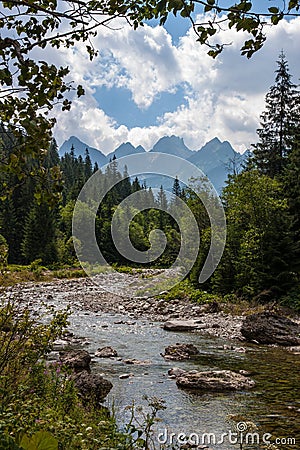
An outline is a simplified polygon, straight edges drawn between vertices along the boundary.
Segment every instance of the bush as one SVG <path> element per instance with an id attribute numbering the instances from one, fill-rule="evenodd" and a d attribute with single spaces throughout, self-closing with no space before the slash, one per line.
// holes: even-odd
<path id="1" fill-rule="evenodd" d="M 51 310 L 51 317 L 45 325 L 45 316 L 41 313 L 33 319 L 29 309 L 25 306 L 20 306 L 13 302 L 1 304 L 0 311 L 0 444 L 0 449 L 25 450 L 29 449 L 42 450 L 73 450 L 80 449 L 84 450 L 115 449 L 131 449 L 129 437 L 118 433 L 114 418 L 110 416 L 105 408 L 83 407 L 81 401 L 68 370 L 59 363 L 47 363 L 46 356 L 51 350 L 56 339 L 64 334 L 68 321 L 69 311 L 57 311 Z"/>
<path id="2" fill-rule="evenodd" d="M 281 298 L 280 303 L 283 307 L 284 306 L 294 309 L 296 311 L 300 312 L 300 286 L 298 286 L 289 291 L 289 293 Z"/>
<path id="3" fill-rule="evenodd" d="M 172 288 L 167 292 L 158 296 L 158 298 L 162 298 L 166 300 L 181 299 L 188 299 L 194 302 L 202 304 L 217 301 L 222 301 L 221 297 L 214 294 L 209 293 L 198 288 L 189 280 L 185 279 Z"/>
<path id="4" fill-rule="evenodd" d="M 7 267 L 9 250 L 8 245 L 6 239 L 1 235 L 0 236 L 0 270 L 2 274 Z"/>

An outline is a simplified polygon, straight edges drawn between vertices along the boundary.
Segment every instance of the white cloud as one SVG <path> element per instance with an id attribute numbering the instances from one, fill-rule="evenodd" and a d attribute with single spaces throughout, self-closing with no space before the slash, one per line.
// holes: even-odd
<path id="1" fill-rule="evenodd" d="M 244 35 L 233 30 L 222 31 L 219 37 L 224 42 L 233 42 L 215 61 L 207 55 L 207 47 L 199 45 L 191 29 L 174 45 L 170 34 L 163 28 L 146 26 L 137 30 L 125 26 L 119 30 L 103 29 L 94 43 L 99 49 L 99 56 L 91 63 L 82 44 L 74 50 L 62 50 L 64 63 L 70 66 L 72 75 L 71 79 L 78 83 L 84 82 L 87 94 L 84 98 L 74 101 L 71 111 L 67 113 L 56 112 L 58 119 L 58 124 L 55 131 L 59 143 L 73 134 L 89 144 L 98 148 L 107 153 L 123 142 L 129 140 L 135 145 L 141 144 L 148 150 L 161 136 L 173 134 L 183 137 L 189 148 L 198 149 L 206 142 L 216 136 L 223 140 L 228 140 L 238 150 L 242 151 L 257 139 L 255 132 L 259 122 L 259 115 L 264 107 L 264 97 L 269 87 L 273 84 L 277 58 L 282 48 L 286 53 L 295 83 L 300 73 L 300 65 L 297 46 L 300 36 L 300 17 L 289 22 L 281 21 L 279 25 L 267 30 L 268 39 L 263 49 L 248 60 L 240 55 L 239 50 L 242 44 Z M 160 117 L 156 124 L 146 128 L 136 127 L 130 128 L 118 124 L 101 110 L 93 96 L 96 88 L 100 86 L 126 88 L 131 92 L 132 99 L 140 109 L 147 110 L 159 94 L 165 92 L 175 92 L 178 85 L 186 87 L 186 103 Z"/>

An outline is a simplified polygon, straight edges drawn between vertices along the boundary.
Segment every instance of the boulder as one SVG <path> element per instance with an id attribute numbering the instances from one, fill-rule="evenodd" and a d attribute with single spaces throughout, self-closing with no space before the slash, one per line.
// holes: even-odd
<path id="1" fill-rule="evenodd" d="M 145 360 L 131 359 L 126 359 L 122 361 L 124 362 L 123 363 L 131 365 L 150 365 L 153 363 L 149 360 Z"/>
<path id="2" fill-rule="evenodd" d="M 184 344 L 176 343 L 175 345 L 171 345 L 165 348 L 165 352 L 162 356 L 167 360 L 171 360 L 178 361 L 189 359 L 199 354 L 199 350 L 192 344 Z"/>
<path id="3" fill-rule="evenodd" d="M 164 323 L 163 328 L 168 331 L 191 331 L 197 329 L 199 326 L 196 321 L 192 320 L 171 320 L 173 321 L 168 321 Z"/>
<path id="4" fill-rule="evenodd" d="M 84 371 L 90 372 L 90 367 L 91 357 L 89 353 L 87 351 L 83 350 L 71 350 L 69 351 L 63 351 L 59 352 L 61 362 L 66 366 L 70 368 L 76 372 L 77 373 Z"/>
<path id="5" fill-rule="evenodd" d="M 103 401 L 110 391 L 113 386 L 111 382 L 105 379 L 99 374 L 92 374 L 86 371 L 82 371 L 72 377 L 78 390 L 80 396 L 85 404 L 90 403 L 98 404 Z"/>
<path id="6" fill-rule="evenodd" d="M 107 347 L 100 348 L 95 352 L 95 356 L 97 357 L 104 358 L 114 357 L 118 357 L 118 354 L 116 350 L 109 346 L 105 346 Z"/>
<path id="7" fill-rule="evenodd" d="M 255 381 L 250 379 L 245 376 L 235 372 L 227 370 L 221 370 L 217 371 L 210 371 L 202 372 L 192 371 L 179 375 L 176 379 L 176 383 L 178 387 L 188 389 L 202 391 L 211 391 L 215 392 L 232 391 L 248 389 L 255 386 Z"/>
<path id="8" fill-rule="evenodd" d="M 186 371 L 180 368 L 176 367 L 168 370 L 168 375 L 171 377 L 176 378 L 186 373 Z"/>
<path id="9" fill-rule="evenodd" d="M 249 341 L 253 341 L 262 344 L 274 344 L 286 346 L 300 346 L 300 325 L 286 317 L 269 312 L 264 312 L 247 316 L 244 320 L 242 325 L 241 332 L 244 338 Z"/>

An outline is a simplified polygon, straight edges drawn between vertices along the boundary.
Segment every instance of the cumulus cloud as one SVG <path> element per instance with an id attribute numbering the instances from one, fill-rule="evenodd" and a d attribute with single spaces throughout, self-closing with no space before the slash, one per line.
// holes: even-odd
<path id="1" fill-rule="evenodd" d="M 225 42 L 233 42 L 215 61 L 207 55 L 207 48 L 197 43 L 194 33 L 191 29 L 174 44 L 171 36 L 164 28 L 146 26 L 135 31 L 125 25 L 119 30 L 102 29 L 94 44 L 99 50 L 99 56 L 91 63 L 82 44 L 71 50 L 64 49 L 58 58 L 70 67 L 73 81 L 83 83 L 87 93 L 85 97 L 74 101 L 71 111 L 67 113 L 55 111 L 58 121 L 55 132 L 59 143 L 73 134 L 90 145 L 98 148 L 107 153 L 124 141 L 130 141 L 135 145 L 142 145 L 148 150 L 161 136 L 174 134 L 184 138 L 186 144 L 193 149 L 198 149 L 206 142 L 216 136 L 223 140 L 228 140 L 238 151 L 243 151 L 252 143 L 256 141 L 256 129 L 259 123 L 259 115 L 263 111 L 265 94 L 274 81 L 274 74 L 278 55 L 283 48 L 288 59 L 291 71 L 295 76 L 295 83 L 300 73 L 297 43 L 300 36 L 300 17 L 288 22 L 283 19 L 277 27 L 271 27 L 267 30 L 268 38 L 264 48 L 249 60 L 240 56 L 239 50 L 245 36 L 233 30 L 222 31 L 218 38 Z M 174 110 L 161 115 L 153 125 L 146 127 L 129 127 L 118 123 L 101 109 L 97 103 L 95 92 L 103 86 L 130 90 L 132 101 L 142 110 L 147 110 L 161 92 L 175 93 L 179 86 L 185 86 L 185 102 Z"/>

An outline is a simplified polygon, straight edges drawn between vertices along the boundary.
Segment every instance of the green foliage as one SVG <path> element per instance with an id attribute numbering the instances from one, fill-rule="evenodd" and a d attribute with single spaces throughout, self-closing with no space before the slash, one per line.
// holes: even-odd
<path id="1" fill-rule="evenodd" d="M 0 271 L 3 275 L 4 270 L 7 268 L 8 258 L 8 254 L 9 250 L 7 242 L 5 238 L 1 235 L 0 236 Z"/>
<path id="2" fill-rule="evenodd" d="M 82 269 L 68 268 L 64 268 L 66 269 L 55 270 L 53 271 L 53 275 L 54 277 L 59 279 L 72 278 L 77 278 L 86 277 L 86 274 L 84 270 Z"/>
<path id="3" fill-rule="evenodd" d="M 133 270 L 132 267 L 123 266 L 119 266 L 116 264 L 112 264 L 112 266 L 116 271 L 120 273 L 133 274 Z"/>
<path id="4" fill-rule="evenodd" d="M 287 306 L 293 309 L 298 312 L 300 312 L 300 290 L 299 286 L 296 286 L 293 288 L 285 295 L 280 299 L 280 304 L 284 306 Z"/>
<path id="5" fill-rule="evenodd" d="M 165 293 L 161 294 L 156 298 L 160 298 L 169 301 L 176 299 L 183 299 L 190 300 L 197 303 L 202 304 L 218 301 L 218 302 L 223 300 L 220 296 L 204 291 L 188 279 L 185 279 L 177 284 Z"/>
<path id="6" fill-rule="evenodd" d="M 48 432 L 43 431 L 39 431 L 30 436 L 29 438 L 27 435 L 23 435 L 22 440 L 21 438 L 20 446 L 25 450 L 58 450 L 58 441 Z"/>
<path id="7" fill-rule="evenodd" d="M 110 417 L 106 409 L 99 408 L 95 409 L 91 404 L 87 409 L 82 404 L 68 369 L 58 363 L 50 363 L 46 361 L 46 357 L 53 345 L 54 340 L 62 336 L 67 325 L 68 311 L 50 311 L 52 315 L 47 322 L 42 324 L 44 314 L 40 313 L 33 318 L 28 308 L 14 303 L 4 303 L 0 309 L 0 448 L 15 450 L 52 450 L 57 449 L 80 450 L 99 450 L 99 446 L 104 449 L 131 449 L 129 436 L 125 436 L 117 431 L 114 416 Z"/>
<path id="8" fill-rule="evenodd" d="M 55 261 L 57 257 L 56 253 L 55 236 L 55 213 L 49 209 L 49 206 L 45 203 L 41 204 L 33 203 L 32 207 L 27 217 L 24 228 L 23 240 L 21 246 L 23 255 L 26 263 L 31 262 L 34 260 L 39 259 L 45 264 L 49 264 Z"/>
<path id="9" fill-rule="evenodd" d="M 279 182 L 259 173 L 254 170 L 248 170 L 232 178 L 224 191 L 224 197 L 227 219 L 227 246 L 222 260 L 213 277 L 213 282 L 216 289 L 223 293 L 234 291 L 251 298 L 265 289 L 269 289 L 275 297 L 287 291 L 295 281 L 295 277 L 293 273 L 293 244 L 289 229 L 289 214 L 286 201 L 282 197 L 282 188 Z"/>
<path id="10" fill-rule="evenodd" d="M 152 434 L 152 428 L 159 419 L 157 417 L 158 412 L 165 409 L 164 401 L 156 397 L 152 397 L 144 396 L 144 398 L 147 402 L 146 408 L 142 406 L 136 408 L 134 404 L 126 408 L 131 411 L 130 418 L 125 428 L 125 435 L 129 437 L 130 447 L 136 449 L 151 450 L 155 450 L 156 444 Z"/>
<path id="11" fill-rule="evenodd" d="M 5 434 L 0 434 L 0 450 L 24 450 L 18 445 L 17 445 L 15 441 L 12 437 Z"/>
<path id="12" fill-rule="evenodd" d="M 275 83 L 270 89 L 266 96 L 266 110 L 261 116 L 261 128 L 257 130 L 259 141 L 254 147 L 254 152 L 253 162 L 260 172 L 271 177 L 282 175 L 284 169 L 290 152 L 293 145 L 293 137 L 295 130 L 300 124 L 299 93 L 296 86 L 291 81 L 291 76 L 289 72 L 287 61 L 282 51 L 277 62 L 278 66 L 276 73 Z"/>

